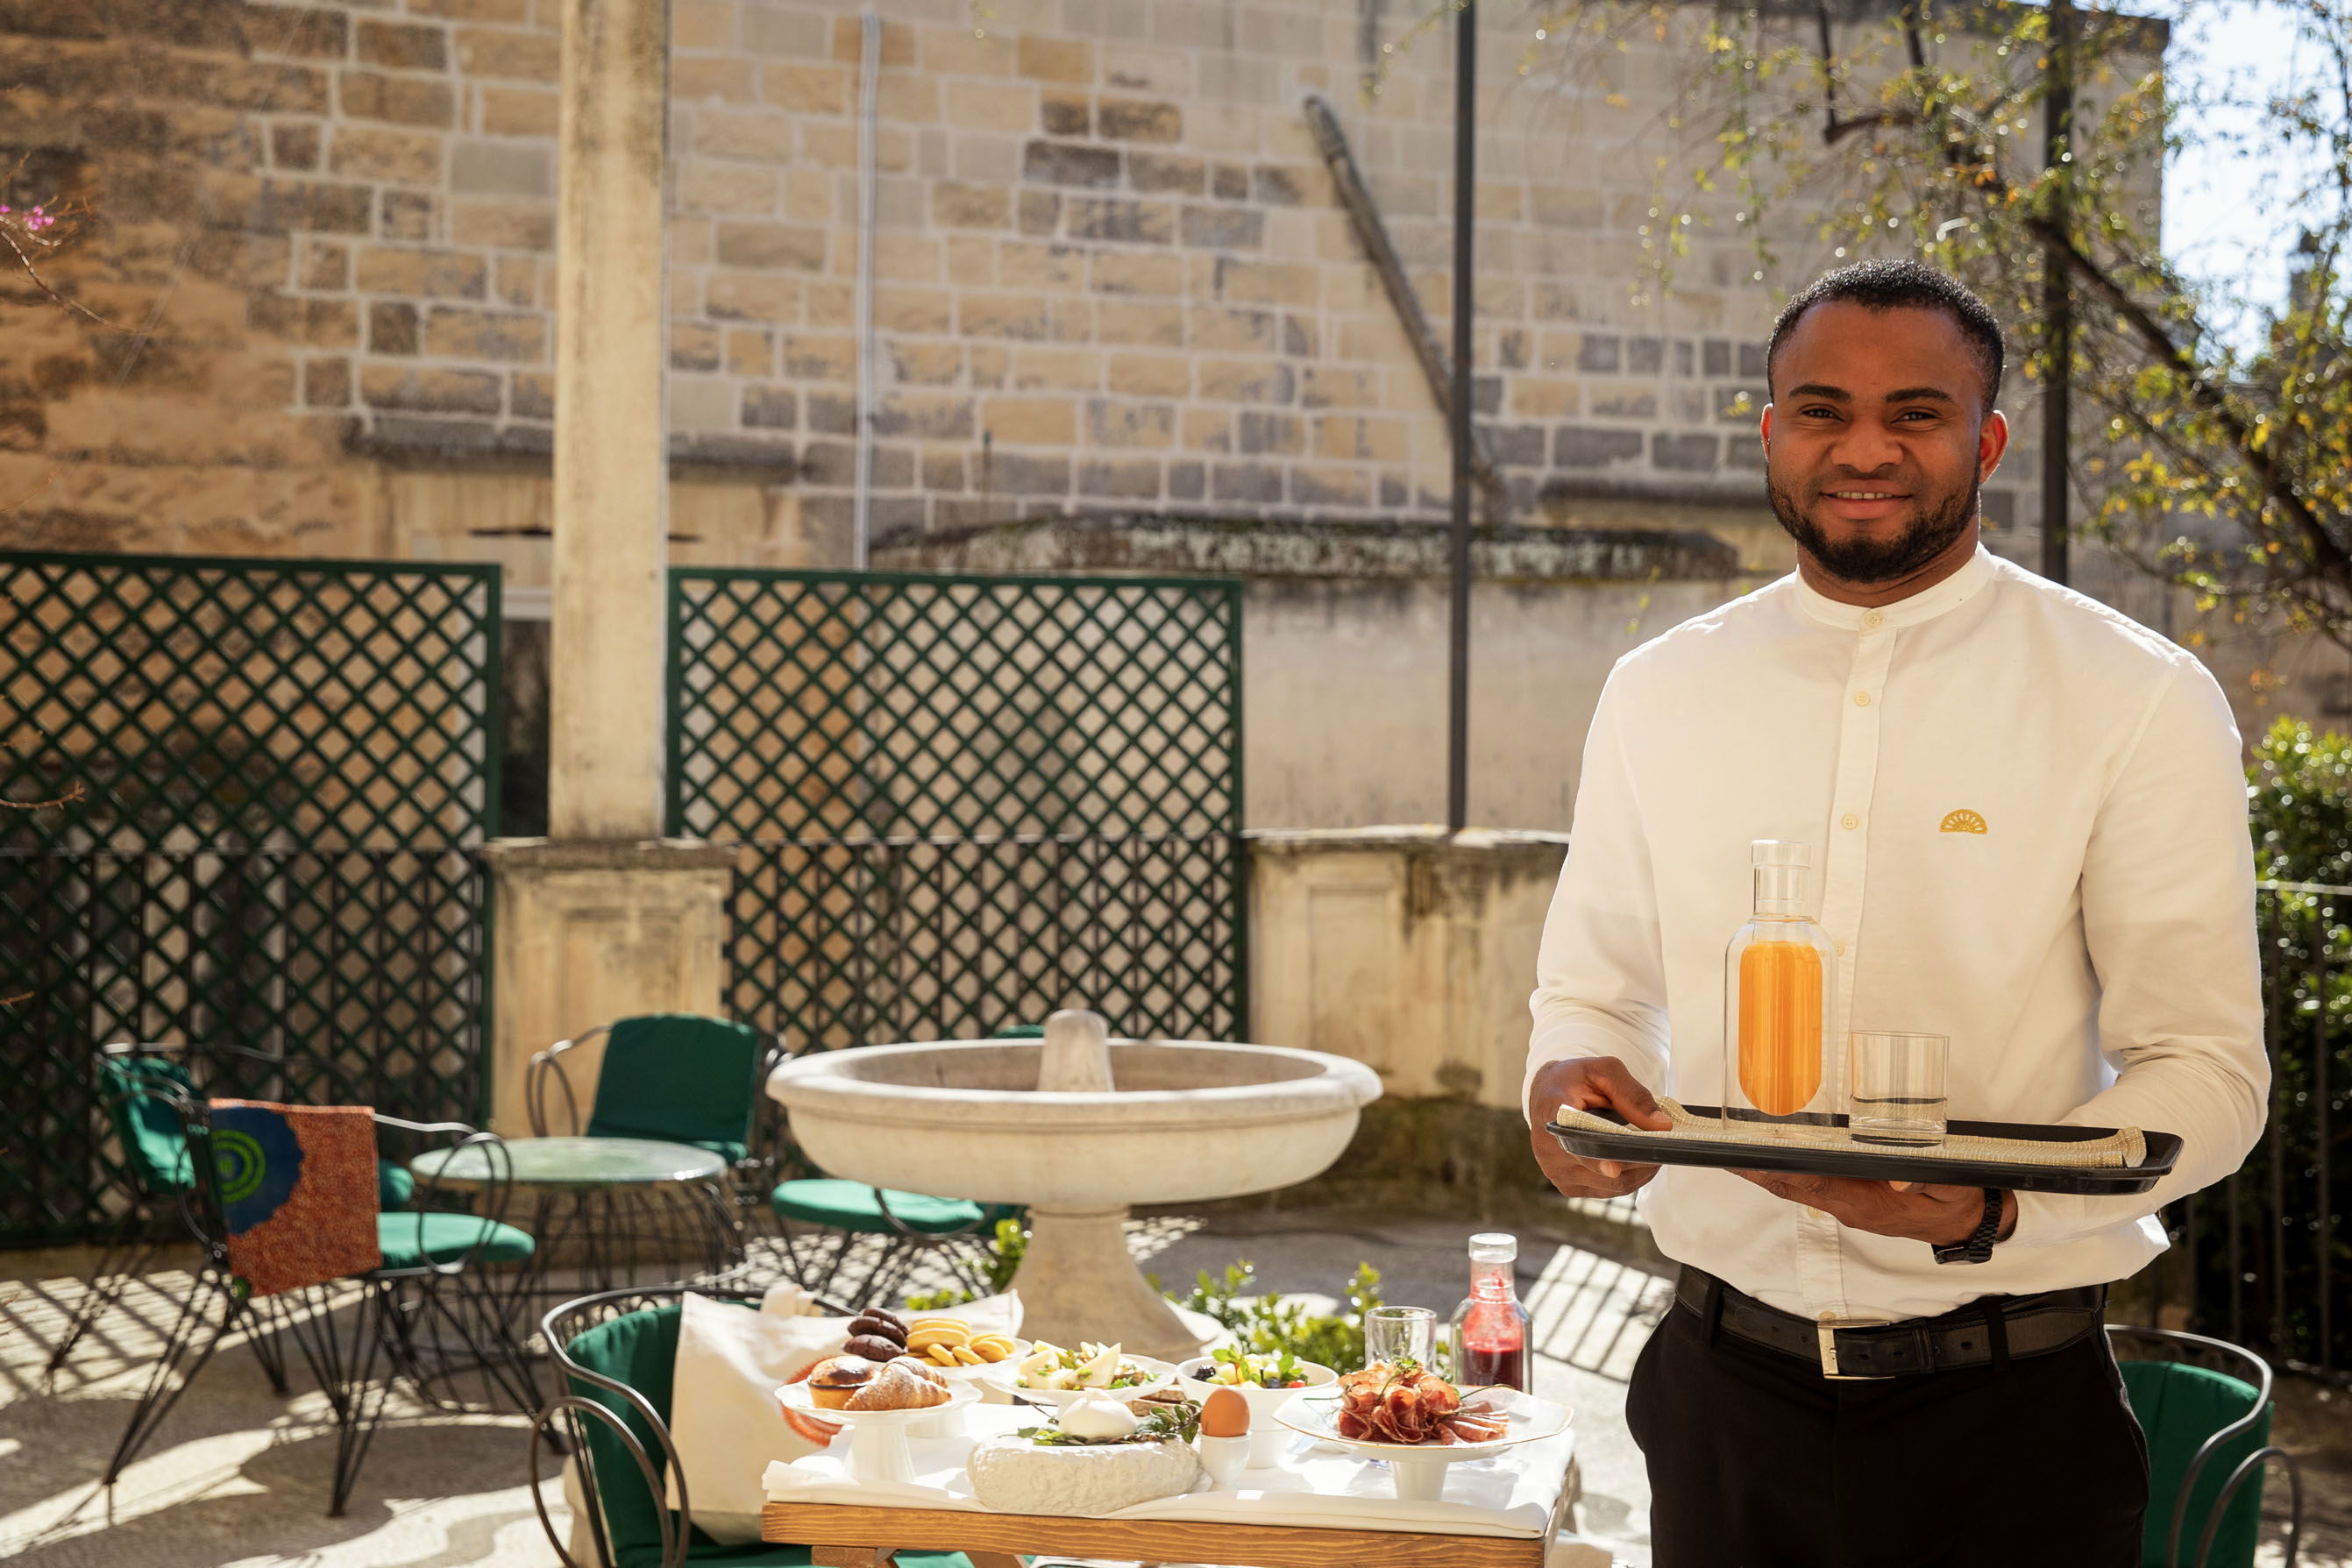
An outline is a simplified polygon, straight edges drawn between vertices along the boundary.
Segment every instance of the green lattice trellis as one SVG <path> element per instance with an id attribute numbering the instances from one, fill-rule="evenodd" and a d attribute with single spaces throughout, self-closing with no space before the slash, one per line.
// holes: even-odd
<path id="1" fill-rule="evenodd" d="M 680 570 L 670 574 L 670 831 L 744 843 L 734 906 L 734 1001 L 739 1015 L 830 1046 L 981 1033 L 1083 1001 L 1129 1032 L 1231 1039 L 1245 1016 L 1240 721 L 1240 586 L 1229 580 Z"/>
<path id="2" fill-rule="evenodd" d="M 0 1011 L 0 1099 L 32 1111 L 0 1153 L 0 1245 L 87 1236 L 116 1207 L 118 1173 L 90 1082 L 89 1051 L 109 1040 L 236 1046 L 273 1058 L 209 1084 L 215 1092 L 347 1103 L 359 1096 L 398 1114 L 478 1119 L 482 1100 L 488 889 L 472 850 L 497 830 L 499 575 L 495 567 L 0 554 L 0 794 L 19 801 L 72 797 L 58 808 L 0 814 L 0 992 L 27 998 Z"/>

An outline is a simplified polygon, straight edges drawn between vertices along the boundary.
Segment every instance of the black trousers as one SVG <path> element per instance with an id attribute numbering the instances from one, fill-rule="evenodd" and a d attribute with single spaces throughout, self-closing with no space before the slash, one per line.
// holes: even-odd
<path id="1" fill-rule="evenodd" d="M 2147 1494 L 2147 1450 L 2103 1333 L 2055 1352 L 1986 1366 L 1870 1381 L 1828 1381 L 1814 1364 L 1707 1330 L 1696 1312 L 1675 1304 L 1641 1354 L 1628 1390 L 1627 1421 L 1650 1472 L 1654 1564 L 1665 1568 L 2137 1568 Z"/>

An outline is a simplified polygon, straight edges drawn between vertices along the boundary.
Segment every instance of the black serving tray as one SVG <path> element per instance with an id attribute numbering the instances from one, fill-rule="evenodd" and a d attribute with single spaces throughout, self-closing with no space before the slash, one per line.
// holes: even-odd
<path id="1" fill-rule="evenodd" d="M 2085 1196 L 2113 1196 L 2144 1193 L 2172 1170 L 2183 1145 L 2179 1134 L 2144 1130 L 2146 1159 L 2139 1166 L 2052 1166 L 1919 1156 L 1918 1152 L 1893 1145 L 1820 1149 L 1760 1145 L 1745 1146 L 1632 1131 L 1617 1134 L 1565 1129 L 1555 1122 L 1547 1126 L 1566 1150 L 1583 1158 L 1641 1165 L 1671 1165 L 2005 1188 L 2021 1191 Z M 2115 1129 L 2067 1125 L 1951 1121 L 1948 1134 L 2054 1142 L 2089 1141 L 2111 1135 Z M 1716 1106 L 1693 1104 L 1684 1107 L 1693 1116 L 1708 1120 L 1720 1114 Z M 1623 1118 L 1598 1107 L 1588 1113 L 1622 1125 Z M 1843 1113 L 1817 1119 L 1843 1128 L 1848 1121 Z"/>

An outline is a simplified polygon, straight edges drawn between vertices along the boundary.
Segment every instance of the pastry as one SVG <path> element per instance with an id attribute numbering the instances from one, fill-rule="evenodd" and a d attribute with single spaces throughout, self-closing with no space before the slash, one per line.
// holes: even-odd
<path id="1" fill-rule="evenodd" d="M 908 1331 L 904 1323 L 894 1315 L 874 1309 L 868 1309 L 850 1321 L 846 1332 L 852 1337 L 867 1336 L 888 1343 L 894 1347 L 892 1354 L 907 1347 Z"/>
<path id="2" fill-rule="evenodd" d="M 887 1364 L 905 1367 L 929 1382 L 943 1387 L 948 1386 L 947 1379 L 935 1364 L 911 1354 L 900 1354 L 891 1359 Z"/>
<path id="3" fill-rule="evenodd" d="M 878 1363 L 887 1363 L 906 1354 L 903 1345 L 886 1337 L 871 1333 L 857 1333 L 851 1336 L 844 1347 L 845 1353 Z"/>
<path id="4" fill-rule="evenodd" d="M 851 1398 L 877 1376 L 877 1364 L 860 1355 L 842 1354 L 824 1359 L 812 1367 L 807 1378 L 811 1402 L 821 1408 L 837 1409 L 846 1407 Z"/>
<path id="5" fill-rule="evenodd" d="M 844 1406 L 845 1409 L 879 1411 L 923 1409 L 947 1404 L 954 1397 L 947 1388 L 925 1378 L 908 1366 L 886 1364 L 866 1385 L 857 1389 Z"/>

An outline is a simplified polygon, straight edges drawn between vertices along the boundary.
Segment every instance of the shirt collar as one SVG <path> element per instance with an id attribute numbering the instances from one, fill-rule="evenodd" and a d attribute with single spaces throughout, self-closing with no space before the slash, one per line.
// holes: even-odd
<path id="1" fill-rule="evenodd" d="M 1799 574 L 1790 577 L 1800 607 L 1808 617 L 1823 625 L 1852 632 L 1914 626 L 1940 616 L 1962 605 L 1992 580 L 1991 554 L 1980 542 L 1969 559 L 1954 574 L 1909 597 L 1871 609 L 1830 599 L 1810 587 Z"/>

